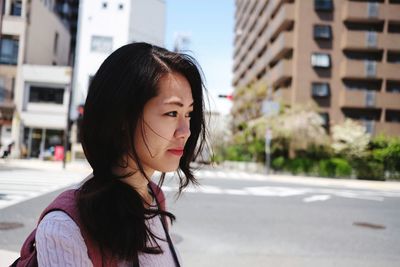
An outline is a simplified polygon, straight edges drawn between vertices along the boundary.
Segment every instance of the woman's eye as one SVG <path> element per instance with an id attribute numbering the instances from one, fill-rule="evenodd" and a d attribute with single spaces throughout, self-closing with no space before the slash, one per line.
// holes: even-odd
<path id="1" fill-rule="evenodd" d="M 176 117 L 177 115 L 177 111 L 171 111 L 173 112 L 169 112 L 165 114 L 165 115 L 173 117 Z"/>
<path id="2" fill-rule="evenodd" d="M 187 117 L 191 118 L 193 116 L 193 112 L 188 112 L 190 113 L 186 114 L 186 118 Z"/>

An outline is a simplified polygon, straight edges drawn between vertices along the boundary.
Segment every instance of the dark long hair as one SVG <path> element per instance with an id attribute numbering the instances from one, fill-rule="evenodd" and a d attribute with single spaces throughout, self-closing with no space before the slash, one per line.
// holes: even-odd
<path id="1" fill-rule="evenodd" d="M 145 43 L 133 43 L 124 46 L 112 53 L 103 63 L 95 75 L 89 87 L 88 95 L 85 103 L 82 127 L 82 145 L 87 159 L 93 169 L 93 177 L 85 182 L 78 192 L 78 207 L 82 222 L 87 232 L 100 248 L 117 259 L 135 261 L 138 252 L 153 253 L 162 253 L 160 246 L 149 247 L 147 241 L 151 240 L 156 241 L 157 237 L 150 231 L 145 222 L 146 218 L 160 214 L 167 216 L 174 220 L 172 213 L 145 208 L 140 194 L 132 187 L 120 180 L 132 174 L 116 175 L 113 171 L 113 167 L 124 165 L 121 160 L 125 154 L 136 162 L 139 171 L 147 178 L 140 160 L 134 146 L 134 136 L 135 128 L 142 115 L 145 104 L 158 93 L 158 86 L 160 78 L 169 73 L 179 73 L 187 79 L 190 85 L 194 102 L 190 125 L 191 134 L 186 144 L 177 171 L 179 179 L 179 193 L 191 183 L 198 184 L 189 163 L 199 156 L 205 142 L 205 124 L 204 117 L 203 84 L 201 71 L 194 59 L 188 55 L 171 52 L 163 48 Z M 160 187 L 164 179 L 166 173 L 161 174 Z"/>

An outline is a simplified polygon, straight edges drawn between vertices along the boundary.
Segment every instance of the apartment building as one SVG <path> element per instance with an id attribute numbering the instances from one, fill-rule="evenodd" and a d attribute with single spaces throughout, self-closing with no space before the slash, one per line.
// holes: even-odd
<path id="1" fill-rule="evenodd" d="M 68 30 L 54 11 L 55 2 L 48 0 L 5 0 L 3 10 L 0 44 L 0 81 L 2 96 L 0 103 L 2 114 L 2 133 L 2 142 L 6 138 L 14 143 L 13 156 L 17 157 L 21 156 L 42 158 L 54 155 L 54 148 L 62 146 L 64 133 L 67 123 L 67 118 L 71 77 L 71 68 L 68 64 L 70 37 Z"/>
<path id="2" fill-rule="evenodd" d="M 343 122 L 346 118 L 352 118 L 364 124 L 368 132 L 373 134 L 384 133 L 394 136 L 400 136 L 400 0 L 394 0 L 236 0 L 233 81 L 234 88 L 238 88 L 257 83 L 264 83 L 271 90 L 274 100 L 286 105 L 313 103 L 317 106 L 327 128 L 335 124 Z"/>

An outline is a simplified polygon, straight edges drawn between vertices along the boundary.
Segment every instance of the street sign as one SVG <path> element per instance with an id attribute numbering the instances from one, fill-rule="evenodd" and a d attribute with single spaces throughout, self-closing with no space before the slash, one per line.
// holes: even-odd
<path id="1" fill-rule="evenodd" d="M 277 102 L 270 100 L 264 100 L 262 104 L 262 113 L 266 116 L 270 116 L 278 114 L 280 109 L 280 105 L 279 102 Z"/>

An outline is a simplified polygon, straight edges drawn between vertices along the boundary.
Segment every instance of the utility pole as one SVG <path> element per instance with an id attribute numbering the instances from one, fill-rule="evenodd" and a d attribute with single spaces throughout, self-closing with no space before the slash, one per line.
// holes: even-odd
<path id="1" fill-rule="evenodd" d="M 71 110 L 73 94 L 73 86 L 74 74 L 74 70 L 75 52 L 72 57 L 71 68 L 71 80 L 69 88 L 69 99 L 67 115 L 65 131 L 64 136 L 64 146 L 63 165 L 63 169 L 66 169 L 67 154 L 70 137 L 70 122 Z"/>

